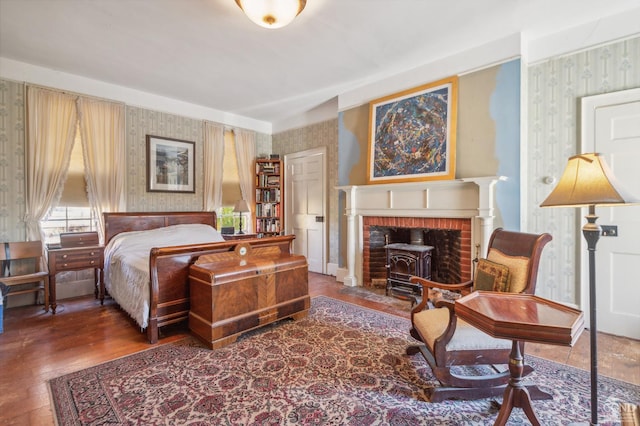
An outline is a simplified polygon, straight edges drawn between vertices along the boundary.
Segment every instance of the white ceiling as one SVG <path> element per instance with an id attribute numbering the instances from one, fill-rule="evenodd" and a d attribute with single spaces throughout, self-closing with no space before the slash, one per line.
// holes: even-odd
<path id="1" fill-rule="evenodd" d="M 250 22 L 232 0 L 0 0 L 0 57 L 89 78 L 271 123 L 311 109 L 353 88 L 516 33 L 528 39 L 535 39 L 558 31 L 636 8 L 639 0 L 308 0 L 305 10 L 287 27 L 277 30 L 264 29 Z"/>

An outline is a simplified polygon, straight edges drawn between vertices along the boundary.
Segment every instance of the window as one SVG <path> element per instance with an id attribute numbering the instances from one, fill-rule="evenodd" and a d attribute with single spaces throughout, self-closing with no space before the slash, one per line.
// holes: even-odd
<path id="1" fill-rule="evenodd" d="M 50 210 L 46 220 L 41 222 L 42 229 L 45 234 L 45 243 L 50 244 L 56 244 L 60 242 L 59 235 L 63 232 L 79 232 L 96 231 L 97 227 L 97 221 L 92 213 L 92 209 L 89 207 L 58 206 Z"/>
<path id="2" fill-rule="evenodd" d="M 59 234 L 63 232 L 84 232 L 97 230 L 97 221 L 89 204 L 84 173 L 83 151 L 80 136 L 79 123 L 78 125 L 70 160 L 68 173 L 60 200 L 58 205 L 50 210 L 45 220 L 41 221 L 41 226 L 45 236 L 45 244 L 59 244 Z"/>
<path id="3" fill-rule="evenodd" d="M 234 227 L 234 229 L 238 229 L 239 223 L 239 219 L 238 214 L 233 212 L 233 206 L 227 206 L 219 208 L 216 212 L 217 216 L 217 227 L 219 231 L 223 227 Z"/>
<path id="4" fill-rule="evenodd" d="M 223 164 L 224 171 L 222 189 L 222 206 L 216 210 L 217 218 L 217 228 L 219 231 L 223 227 L 234 227 L 234 229 L 239 230 L 240 221 L 239 220 L 239 213 L 233 213 L 235 203 L 242 198 L 240 187 L 234 135 L 231 131 L 225 131 L 224 137 L 225 149 Z M 245 231 L 248 223 L 247 216 L 243 213 L 243 227 Z"/>

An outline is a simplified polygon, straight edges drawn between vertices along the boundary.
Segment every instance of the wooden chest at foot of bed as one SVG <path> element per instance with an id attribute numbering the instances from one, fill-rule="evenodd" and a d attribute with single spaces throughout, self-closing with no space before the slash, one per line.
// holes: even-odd
<path id="1" fill-rule="evenodd" d="M 300 319 L 307 315 L 310 304 L 307 261 L 305 257 L 281 252 L 279 247 L 265 247 L 253 248 L 249 245 L 241 243 L 232 251 L 201 256 L 189 269 L 190 298 L 189 329 L 212 349 L 234 342 L 242 333 L 284 318 Z"/>

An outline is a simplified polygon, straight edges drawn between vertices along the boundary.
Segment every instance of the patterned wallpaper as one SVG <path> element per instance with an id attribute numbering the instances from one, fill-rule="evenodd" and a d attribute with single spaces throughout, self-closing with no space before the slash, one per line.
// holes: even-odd
<path id="1" fill-rule="evenodd" d="M 203 209 L 203 121 L 199 120 L 135 107 L 126 106 L 126 129 L 127 163 L 119 166 L 122 173 L 126 173 L 126 202 L 128 211 L 198 211 Z M 25 209 L 25 107 L 25 83 L 0 79 L 0 241 L 20 241 L 25 239 L 26 233 L 23 220 Z M 196 167 L 196 194 L 178 193 L 152 193 L 146 191 L 146 134 L 195 141 Z M 271 154 L 271 135 L 257 133 L 256 138 L 256 153 Z"/>
<path id="2" fill-rule="evenodd" d="M 194 211 L 203 209 L 203 122 L 199 120 L 128 106 L 126 110 L 127 177 L 126 190 L 126 203 L 128 211 Z M 146 187 L 146 135 L 166 137 L 195 142 L 195 193 L 181 193 L 147 192 Z"/>
<path id="3" fill-rule="evenodd" d="M 26 125 L 24 105 L 25 101 L 25 86 L 21 83 L 4 80 L 0 80 L 0 241 L 23 241 L 26 237 L 26 230 L 24 221 L 25 207 L 25 129 Z"/>
<path id="4" fill-rule="evenodd" d="M 537 294 L 560 302 L 579 303 L 578 265 L 581 231 L 584 220 L 577 209 L 543 209 L 538 207 L 555 186 L 542 183 L 545 176 L 559 177 L 564 169 L 567 158 L 581 151 L 579 138 L 580 116 L 580 101 L 581 97 L 640 87 L 640 36 L 534 64 L 528 68 L 528 146 L 527 151 L 528 165 L 526 177 L 530 190 L 525 193 L 528 208 L 524 209 L 527 228 L 530 232 L 550 232 L 554 239 L 544 250 L 538 277 Z"/>
<path id="5" fill-rule="evenodd" d="M 273 153 L 279 154 L 283 157 L 288 154 L 325 146 L 327 147 L 327 156 L 328 214 L 329 237 L 328 242 L 329 254 L 328 263 L 338 263 L 339 236 L 338 231 L 339 214 L 338 209 L 338 192 L 335 188 L 338 184 L 338 122 L 337 118 L 302 128 L 290 130 L 273 135 L 272 142 Z"/>
<path id="6" fill-rule="evenodd" d="M 203 121 L 196 119 L 129 106 L 126 106 L 127 177 L 127 187 L 126 203 L 128 211 L 198 211 L 203 209 L 203 169 L 204 165 L 203 154 Z M 195 193 L 178 193 L 146 192 L 146 135 L 160 136 L 195 142 Z M 271 135 L 256 133 L 256 153 L 271 154 Z"/>
<path id="7" fill-rule="evenodd" d="M 272 139 L 271 135 L 264 134 L 260 133 L 256 133 L 256 156 L 266 155 L 272 153 Z"/>
<path id="8" fill-rule="evenodd" d="M 538 279 L 538 295 L 569 303 L 578 303 L 577 260 L 583 218 L 572 209 L 542 209 L 537 207 L 553 187 L 542 182 L 545 176 L 560 176 L 567 158 L 578 152 L 579 103 L 581 97 L 626 89 L 640 86 L 640 36 L 530 65 L 526 71 L 528 82 L 527 94 L 528 122 L 526 156 L 528 160 L 523 182 L 529 189 L 523 193 L 525 205 L 523 212 L 526 230 L 530 232 L 551 232 L 555 238 L 544 251 Z M 127 210 L 200 210 L 202 206 L 202 121 L 131 107 L 127 107 L 127 136 L 128 164 L 124 168 L 127 172 Z M 24 108 L 24 83 L 0 80 L 0 237 L 3 241 L 24 239 Z M 196 145 L 197 165 L 196 194 L 182 194 L 146 193 L 145 166 L 146 156 L 145 137 L 146 133 L 194 141 Z M 276 152 L 282 155 L 327 145 L 329 183 L 329 262 L 338 264 L 338 195 L 334 187 L 338 184 L 337 175 L 338 120 L 336 119 L 272 135 L 257 134 L 257 154 Z"/>

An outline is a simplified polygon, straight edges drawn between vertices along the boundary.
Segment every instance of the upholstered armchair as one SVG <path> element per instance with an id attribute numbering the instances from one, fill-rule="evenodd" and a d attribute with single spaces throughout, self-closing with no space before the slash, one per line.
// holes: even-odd
<path id="1" fill-rule="evenodd" d="M 441 295 L 465 294 L 477 290 L 534 294 L 539 263 L 543 247 L 553 238 L 547 233 L 539 235 L 507 231 L 500 228 L 495 230 L 490 238 L 486 259 L 480 259 L 475 267 L 474 280 L 458 284 L 443 284 L 417 277 L 411 277 L 411 282 L 422 286 L 421 300 L 413 309 L 411 315 L 412 324 L 411 335 L 422 344 L 407 348 L 407 354 L 413 355 L 419 352 L 425 357 L 440 385 L 427 390 L 428 397 L 433 402 L 449 399 L 474 399 L 501 395 L 509 379 L 509 370 L 503 366 L 508 363 L 512 344 L 510 340 L 493 338 L 455 316 L 455 297 L 446 298 Z M 550 396 L 531 386 L 530 391 L 532 399 L 542 399 Z M 525 375 L 533 371 L 531 366 L 525 365 Z M 520 349 L 524 354 L 524 342 Z"/>

